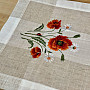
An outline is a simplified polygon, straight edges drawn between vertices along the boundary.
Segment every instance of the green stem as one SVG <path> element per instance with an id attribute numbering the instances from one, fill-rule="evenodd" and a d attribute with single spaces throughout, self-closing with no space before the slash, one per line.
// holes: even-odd
<path id="1" fill-rule="evenodd" d="M 51 35 L 47 35 L 45 36 L 39 36 L 42 37 L 52 36 L 56 37 L 57 36 Z M 35 35 L 37 34 L 28 33 L 24 33 L 27 34 Z M 48 38 L 48 40 L 49 40 L 49 39 Z"/>
<path id="2" fill-rule="evenodd" d="M 57 33 L 62 34 L 63 33 L 56 32 L 56 33 L 47 33 L 50 34 L 56 34 Z"/>
<path id="3" fill-rule="evenodd" d="M 67 37 L 70 38 L 75 38 L 73 37 Z"/>
<path id="4" fill-rule="evenodd" d="M 20 32 L 21 35 L 29 37 L 33 37 L 32 36 L 28 36 L 21 33 Z M 44 37 L 44 38 L 50 40 L 48 38 Z M 46 50 L 48 51 L 47 48 Z M 45 48 L 46 48 L 46 47 L 45 46 Z"/>
<path id="5" fill-rule="evenodd" d="M 43 50 L 43 49 L 41 45 L 37 42 L 33 40 L 31 41 L 33 41 L 41 46 L 42 52 Z M 23 39 L 29 40 L 29 39 L 21 37 Z"/>
<path id="6" fill-rule="evenodd" d="M 33 37 L 32 36 L 28 36 L 21 33 L 20 32 L 21 35 L 29 37 Z"/>
<path id="7" fill-rule="evenodd" d="M 33 41 L 41 46 L 43 52 L 43 48 L 44 47 L 48 53 L 49 55 L 49 52 L 46 48 L 45 46 L 42 47 L 39 43 L 33 40 L 31 41 Z M 29 39 L 21 37 L 23 39 L 29 40 Z M 21 34 L 21 35 L 26 36 L 26 35 Z M 30 37 L 30 36 L 29 35 L 29 37 Z"/>
<path id="8" fill-rule="evenodd" d="M 37 34 L 28 33 L 24 33 L 27 34 L 35 35 Z"/>
<path id="9" fill-rule="evenodd" d="M 48 40 L 49 40 L 49 39 L 43 36 L 40 37 L 42 37 Z"/>
<path id="10" fill-rule="evenodd" d="M 48 53 L 48 50 L 46 48 L 45 46 L 45 48 Z"/>
<path id="11" fill-rule="evenodd" d="M 51 36 L 55 37 L 57 36 L 51 35 L 47 35 L 43 37 Z"/>
<path id="12" fill-rule="evenodd" d="M 42 50 L 43 53 L 43 47 L 37 42 L 33 40 L 35 42 L 41 46 Z"/>
<path id="13" fill-rule="evenodd" d="M 49 56 L 49 51 L 48 53 L 48 58 Z"/>
<path id="14" fill-rule="evenodd" d="M 59 51 L 63 54 L 61 50 L 59 48 Z"/>
<path id="15" fill-rule="evenodd" d="M 36 35 L 39 36 L 36 34 L 28 33 L 24 33 L 27 34 Z M 52 36 L 54 35 L 45 35 L 47 36 L 43 36 L 43 37 Z M 42 35 L 41 36 L 42 38 Z"/>
<path id="16" fill-rule="evenodd" d="M 28 36 L 21 33 L 20 32 L 21 35 L 29 37 L 33 37 L 32 36 Z M 48 40 L 50 40 L 44 36 L 40 36 L 38 37 L 42 37 Z M 24 33 L 27 34 L 32 34 L 30 33 Z M 34 35 L 36 35 L 35 33 Z"/>
<path id="17" fill-rule="evenodd" d="M 41 33 L 46 32 L 52 32 L 56 29 L 51 30 L 53 31 L 26 31 L 29 32 L 43 32 Z"/>
<path id="18" fill-rule="evenodd" d="M 60 32 L 64 32 L 66 30 L 64 29 Z"/>

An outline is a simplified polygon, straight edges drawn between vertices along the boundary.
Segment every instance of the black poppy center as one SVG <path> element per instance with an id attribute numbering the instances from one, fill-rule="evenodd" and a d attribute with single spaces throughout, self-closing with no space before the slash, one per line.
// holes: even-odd
<path id="1" fill-rule="evenodd" d="M 39 53 L 40 52 L 37 52 L 37 56 Z"/>
<path id="2" fill-rule="evenodd" d="M 61 46 L 65 43 L 62 41 L 57 41 L 57 44 Z"/>
<path id="3" fill-rule="evenodd" d="M 76 46 L 74 46 L 73 49 L 76 49 Z"/>
<path id="4" fill-rule="evenodd" d="M 58 24 L 58 22 L 53 22 L 53 24 Z"/>

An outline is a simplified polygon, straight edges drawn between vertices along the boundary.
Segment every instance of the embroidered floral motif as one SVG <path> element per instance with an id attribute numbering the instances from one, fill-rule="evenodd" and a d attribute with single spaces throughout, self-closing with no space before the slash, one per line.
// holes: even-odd
<path id="1" fill-rule="evenodd" d="M 64 50 L 66 50 L 70 47 L 67 47 L 72 45 L 71 39 L 70 41 L 67 36 L 62 36 L 60 35 L 54 38 L 51 38 L 48 43 L 49 48 L 53 50 L 58 51 L 59 49 Z"/>
<path id="2" fill-rule="evenodd" d="M 41 49 L 39 47 L 35 47 L 33 48 L 32 48 L 30 52 L 33 58 L 37 58 L 40 57 L 41 53 Z"/>
<path id="3" fill-rule="evenodd" d="M 59 29 L 61 26 L 61 19 L 59 22 L 57 19 L 55 20 L 50 21 L 47 25 L 48 28 L 52 29 L 56 28 L 54 29 Z"/>
<path id="4" fill-rule="evenodd" d="M 69 24 L 67 24 L 63 27 L 65 28 L 61 28 L 61 20 L 59 20 L 55 19 L 57 20 L 53 20 L 49 22 L 48 21 L 47 27 L 51 29 L 54 29 L 52 30 L 43 31 L 44 25 L 44 24 L 41 25 L 33 31 L 26 31 L 28 32 L 23 34 L 21 33 L 20 33 L 23 37 L 20 38 L 27 40 L 30 45 L 29 49 L 30 48 L 31 48 L 30 52 L 33 58 L 39 58 L 41 55 L 41 53 L 45 53 L 45 57 L 44 60 L 47 60 L 45 61 L 50 62 L 54 60 L 53 56 L 52 55 L 53 51 L 59 52 L 58 51 L 61 53 L 61 61 L 64 61 L 65 60 L 64 55 L 65 54 L 61 51 L 64 51 L 68 49 L 70 49 L 70 51 L 74 51 L 74 52 L 78 50 L 78 46 L 77 44 L 73 44 L 71 40 L 69 39 L 72 38 L 76 38 L 80 37 L 80 34 L 75 35 L 71 37 L 67 36 L 63 36 L 64 30 L 65 32 L 68 28 L 70 31 L 71 27 Z M 37 44 L 38 44 L 39 47 L 34 47 L 35 42 Z M 49 48 L 46 47 L 48 46 Z"/>
<path id="5" fill-rule="evenodd" d="M 69 24 L 65 24 L 67 25 L 64 25 L 63 29 L 64 29 L 67 30 L 65 29 L 71 30 L 71 25 Z"/>
<path id="6" fill-rule="evenodd" d="M 44 60 L 47 62 L 52 62 L 54 59 L 53 54 L 47 53 L 49 54 L 45 54 Z"/>

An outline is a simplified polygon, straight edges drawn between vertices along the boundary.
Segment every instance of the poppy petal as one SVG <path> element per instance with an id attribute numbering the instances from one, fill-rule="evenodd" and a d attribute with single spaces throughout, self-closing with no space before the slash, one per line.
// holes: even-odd
<path id="1" fill-rule="evenodd" d="M 31 49 L 30 53 L 32 54 L 30 55 L 34 55 L 35 53 L 35 48 Z"/>
<path id="2" fill-rule="evenodd" d="M 61 26 L 61 19 L 59 22 L 56 18 L 56 20 L 51 20 L 53 21 L 48 22 L 47 27 L 51 29 L 56 28 L 54 29 L 59 29 Z"/>
<path id="3" fill-rule="evenodd" d="M 31 56 L 34 58 L 39 58 L 37 57 L 41 56 L 41 53 L 36 54 L 38 53 L 35 54 Z"/>
<path id="4" fill-rule="evenodd" d="M 55 38 L 51 38 L 48 43 L 49 48 L 53 50 L 58 51 L 58 49 L 65 50 L 66 50 L 70 47 L 67 47 L 72 45 L 71 39 L 70 41 L 67 36 L 62 36 L 60 35 Z M 61 45 L 57 42 L 62 42 L 62 45 Z"/>

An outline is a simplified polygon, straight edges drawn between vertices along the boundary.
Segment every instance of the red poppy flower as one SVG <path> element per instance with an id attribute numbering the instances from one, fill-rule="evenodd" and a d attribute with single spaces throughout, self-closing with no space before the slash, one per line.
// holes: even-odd
<path id="1" fill-rule="evenodd" d="M 59 49 L 64 50 L 66 50 L 70 47 L 67 47 L 72 45 L 71 39 L 70 41 L 67 36 L 62 36 L 60 35 L 55 38 L 51 38 L 48 43 L 49 48 L 53 50 L 58 51 Z"/>
<path id="2" fill-rule="evenodd" d="M 47 27 L 51 29 L 55 29 L 53 28 L 58 29 L 61 27 L 61 19 L 59 22 L 56 18 L 56 20 L 51 20 L 53 21 L 48 22 Z"/>
<path id="3" fill-rule="evenodd" d="M 33 48 L 32 48 L 30 52 L 33 58 L 37 58 L 40 57 L 41 53 L 41 49 L 39 47 L 35 47 Z"/>

